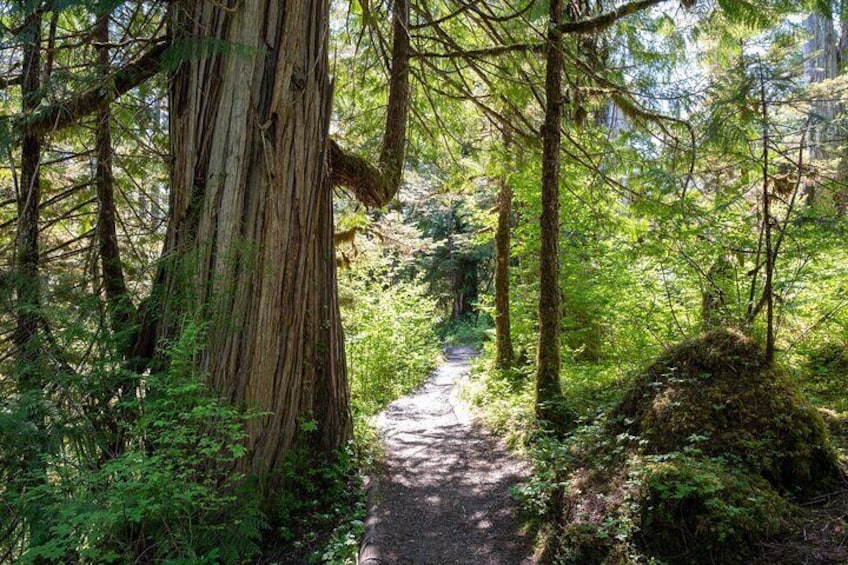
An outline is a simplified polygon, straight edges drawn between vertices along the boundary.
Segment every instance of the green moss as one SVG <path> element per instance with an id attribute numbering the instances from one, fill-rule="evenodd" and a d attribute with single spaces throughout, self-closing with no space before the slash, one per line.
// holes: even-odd
<path id="1" fill-rule="evenodd" d="M 583 434 L 577 429 L 567 450 L 569 464 L 557 474 L 563 487 L 560 529 L 548 550 L 557 563 L 594 563 L 610 565 L 650 562 L 674 564 L 745 563 L 755 559 L 762 543 L 789 529 L 799 508 L 795 501 L 836 486 L 843 476 L 824 421 L 779 367 L 766 365 L 762 351 L 752 340 L 733 330 L 718 329 L 676 346 L 636 377 L 606 421 Z"/>
<path id="2" fill-rule="evenodd" d="M 791 506 L 773 490 L 768 482 L 758 476 L 730 467 L 717 459 L 702 459 L 681 455 L 647 464 L 641 471 L 643 490 L 640 502 L 641 524 L 638 542 L 646 552 L 670 564 L 682 563 L 746 563 L 750 558 L 750 548 L 783 530 L 791 516 Z"/>
<path id="3" fill-rule="evenodd" d="M 732 460 L 768 481 L 783 493 L 809 493 L 832 485 L 840 475 L 837 461 L 829 440 L 827 428 L 819 414 L 801 395 L 793 382 L 777 366 L 767 367 L 761 350 L 752 340 L 733 330 L 719 329 L 684 343 L 668 352 L 637 378 L 613 413 L 618 427 L 641 437 L 643 453 L 662 454 L 695 447 L 706 456 Z"/>

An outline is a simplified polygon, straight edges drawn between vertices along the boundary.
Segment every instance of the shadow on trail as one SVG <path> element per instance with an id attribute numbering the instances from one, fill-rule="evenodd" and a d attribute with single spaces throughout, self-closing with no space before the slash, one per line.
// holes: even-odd
<path id="1" fill-rule="evenodd" d="M 419 391 L 392 404 L 377 423 L 385 435 L 387 460 L 380 486 L 377 513 L 380 523 L 376 532 L 385 562 L 403 564 L 443 564 L 447 563 L 516 565 L 522 563 L 533 563 L 528 539 L 522 534 L 510 493 L 510 487 L 518 483 L 527 473 L 525 466 L 514 458 L 485 430 L 472 422 L 465 408 L 455 397 L 454 384 L 468 374 L 468 361 L 474 354 L 469 348 L 451 348 L 445 351 L 449 359 L 436 370 Z"/>

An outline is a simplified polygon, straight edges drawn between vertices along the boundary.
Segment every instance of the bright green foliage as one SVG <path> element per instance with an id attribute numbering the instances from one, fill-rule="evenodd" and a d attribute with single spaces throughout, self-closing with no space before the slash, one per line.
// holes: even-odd
<path id="1" fill-rule="evenodd" d="M 280 479 L 285 488 L 280 489 L 272 511 L 274 522 L 269 538 L 272 549 L 269 558 L 279 553 L 282 558 L 289 560 L 294 553 L 307 564 L 355 565 L 359 544 L 359 539 L 364 532 L 365 506 L 365 495 L 358 469 L 363 464 L 353 443 L 329 457 L 316 456 L 315 451 L 308 447 L 310 433 L 316 430 L 315 421 L 300 421 L 298 447 L 291 450 L 282 466 Z"/>
<path id="2" fill-rule="evenodd" d="M 699 450 L 710 456 L 726 456 L 739 466 L 767 480 L 781 493 L 805 494 L 826 489 L 838 479 L 839 475 L 825 426 L 813 407 L 800 395 L 795 384 L 788 379 L 780 368 L 767 366 L 757 345 L 737 332 L 726 330 L 714 330 L 671 349 L 636 378 L 611 414 L 616 431 L 639 436 L 641 449 L 646 453 L 659 454 L 679 450 L 697 440 Z"/>
<path id="3" fill-rule="evenodd" d="M 767 482 L 728 465 L 721 459 L 704 459 L 680 453 L 664 458 L 646 458 L 641 469 L 633 472 L 642 485 L 640 507 L 642 513 L 637 541 L 647 553 L 657 556 L 669 564 L 720 561 L 724 563 L 747 563 L 750 558 L 742 548 L 785 530 L 791 515 L 791 506 L 773 491 Z"/>
<path id="4" fill-rule="evenodd" d="M 432 299 L 426 295 L 425 288 L 420 282 L 392 278 L 391 273 L 381 268 L 370 276 L 352 274 L 344 278 L 342 288 L 343 314 L 351 391 L 355 415 L 362 417 L 375 414 L 393 400 L 412 390 L 422 383 L 438 357 L 438 340 L 434 327 L 441 317 Z"/>
<path id="5" fill-rule="evenodd" d="M 625 564 L 655 558 L 667 563 L 747 563 L 756 552 L 757 544 L 790 527 L 797 499 L 839 485 L 840 473 L 822 420 L 776 367 L 765 367 L 759 347 L 737 333 L 725 330 L 712 332 L 672 349 L 636 378 L 608 418 L 602 417 L 578 428 L 565 439 L 549 436 L 537 437 L 530 451 L 536 467 L 532 478 L 518 490 L 526 508 L 539 520 L 557 525 L 545 544 L 553 562 Z"/>
<path id="6" fill-rule="evenodd" d="M 468 346 L 477 349 L 481 348 L 486 341 L 490 339 L 492 331 L 492 320 L 487 314 L 469 314 L 454 320 L 448 320 L 442 323 L 438 329 L 441 340 L 445 345 Z"/>
<path id="7" fill-rule="evenodd" d="M 22 552 L 18 559 L 25 563 L 46 560 L 126 563 L 165 560 L 178 563 L 235 562 L 249 557 L 255 550 L 264 521 L 257 498 L 235 469 L 235 462 L 244 454 L 243 425 L 247 416 L 219 401 L 208 389 L 190 361 L 203 339 L 198 327 L 189 325 L 169 350 L 169 367 L 166 373 L 150 375 L 139 381 L 125 381 L 136 390 L 113 409 L 124 416 L 116 422 L 127 444 L 111 456 L 103 452 L 99 459 L 86 459 L 86 441 L 98 441 L 97 431 L 88 429 L 85 421 L 65 422 L 62 429 L 52 429 L 63 446 L 55 452 L 44 455 L 48 477 L 34 488 L 19 489 L 16 485 L 27 482 L 26 476 L 11 480 L 3 490 L 4 506 L 12 515 L 3 517 L 5 528 L 16 513 L 49 515 L 50 532 L 44 543 L 32 545 L 23 538 L 8 537 L 3 549 Z M 12 457 L 10 446 L 4 443 L 4 458 Z"/>

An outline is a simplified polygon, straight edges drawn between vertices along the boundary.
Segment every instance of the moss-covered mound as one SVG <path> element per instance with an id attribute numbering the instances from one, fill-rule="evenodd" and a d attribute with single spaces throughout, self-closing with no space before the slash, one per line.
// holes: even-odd
<path id="1" fill-rule="evenodd" d="M 640 438 L 643 453 L 660 454 L 696 449 L 706 457 L 720 457 L 763 477 L 783 493 L 807 493 L 829 487 L 840 476 L 837 460 L 829 444 L 827 427 L 818 413 L 800 394 L 795 385 L 776 367 L 767 367 L 762 351 L 752 340 L 733 330 L 719 329 L 684 343 L 670 350 L 636 379 L 612 415 L 619 427 Z"/>
<path id="2" fill-rule="evenodd" d="M 568 452 L 576 463 L 563 469 L 562 526 L 546 550 L 553 563 L 621 565 L 658 559 L 667 564 L 750 563 L 758 555 L 762 543 L 789 530 L 801 509 L 795 503 L 814 493 L 841 487 L 842 476 L 835 452 L 830 446 L 827 427 L 818 413 L 779 368 L 767 365 L 760 349 L 752 340 L 733 330 L 717 329 L 675 347 L 635 378 L 608 420 L 578 431 Z"/>

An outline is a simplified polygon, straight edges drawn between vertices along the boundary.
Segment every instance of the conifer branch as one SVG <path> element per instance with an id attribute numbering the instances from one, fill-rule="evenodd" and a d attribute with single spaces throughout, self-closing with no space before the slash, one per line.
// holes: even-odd
<path id="1" fill-rule="evenodd" d="M 667 1 L 668 0 L 637 0 L 632 2 L 625 4 L 609 12 L 579 21 L 560 23 L 559 28 L 562 33 L 585 33 L 602 31 L 608 28 L 621 19 Z"/>
<path id="2" fill-rule="evenodd" d="M 10 125 L 13 132 L 22 131 L 26 127 L 27 131 L 35 135 L 40 135 L 61 130 L 79 122 L 82 118 L 101 110 L 111 102 L 132 89 L 142 84 L 154 76 L 161 70 L 164 58 L 170 45 L 167 37 L 162 37 L 148 51 L 134 61 L 118 69 L 112 75 L 111 82 L 107 88 L 102 83 L 66 100 L 38 108 L 28 114 L 2 118 Z"/>

